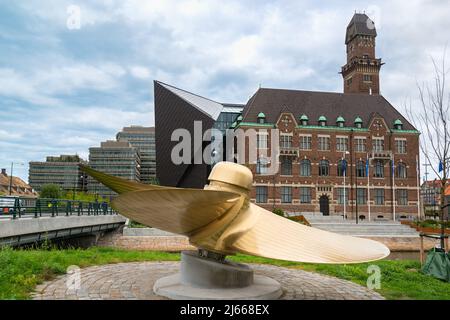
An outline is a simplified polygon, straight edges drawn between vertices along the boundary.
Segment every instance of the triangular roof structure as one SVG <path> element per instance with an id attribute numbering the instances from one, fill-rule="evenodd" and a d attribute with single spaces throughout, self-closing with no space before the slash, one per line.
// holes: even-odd
<path id="1" fill-rule="evenodd" d="M 217 120 L 224 107 L 222 104 L 212 100 L 178 88 L 159 81 L 155 81 L 160 85 L 169 90 L 191 105 L 211 118 Z"/>

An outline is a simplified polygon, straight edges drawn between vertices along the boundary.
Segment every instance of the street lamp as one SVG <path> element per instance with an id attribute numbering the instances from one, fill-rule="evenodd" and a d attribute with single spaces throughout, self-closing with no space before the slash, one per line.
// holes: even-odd
<path id="1" fill-rule="evenodd" d="M 342 161 L 342 167 L 341 169 L 343 174 L 344 182 L 343 194 L 344 200 L 344 219 L 347 219 L 346 210 L 346 176 L 347 172 L 345 156 L 348 154 L 351 154 L 347 151 L 345 151 L 343 152 Z M 345 166 L 345 171 L 344 169 Z"/>
<path id="2" fill-rule="evenodd" d="M 11 162 L 10 178 L 9 187 L 9 195 L 13 194 L 12 193 L 12 184 L 13 172 L 13 168 L 14 164 L 23 166 L 25 164 L 18 162 Z"/>

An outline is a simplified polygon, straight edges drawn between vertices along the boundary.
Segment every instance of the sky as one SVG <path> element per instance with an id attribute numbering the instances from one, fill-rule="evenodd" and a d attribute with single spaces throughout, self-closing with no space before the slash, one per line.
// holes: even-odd
<path id="1" fill-rule="evenodd" d="M 89 147 L 98 146 L 102 140 L 112 139 L 122 127 L 132 125 L 152 126 L 154 122 L 153 80 L 159 80 L 221 102 L 244 103 L 260 87 L 342 92 L 342 78 L 338 73 L 346 58 L 344 39 L 346 27 L 355 11 L 366 12 L 375 23 L 377 30 L 376 53 L 385 63 L 381 72 L 381 93 L 402 113 L 406 102 L 418 107 L 417 83 L 433 80 L 431 56 L 440 60 L 450 39 L 450 0 L 430 0 L 390 1 L 330 1 L 268 0 L 228 1 L 166 0 L 162 1 L 114 0 L 92 1 L 70 0 L 11 1 L 0 0 L 0 167 L 9 169 L 14 162 L 14 174 L 28 181 L 28 161 L 44 161 L 47 155 L 78 154 L 87 160 Z"/>

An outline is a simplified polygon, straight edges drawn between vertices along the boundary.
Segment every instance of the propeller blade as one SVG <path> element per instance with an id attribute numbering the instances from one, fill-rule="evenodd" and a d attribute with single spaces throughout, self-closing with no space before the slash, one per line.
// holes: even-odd
<path id="1" fill-rule="evenodd" d="M 86 173 L 96 180 L 119 194 L 132 191 L 145 190 L 166 189 L 170 187 L 165 187 L 161 186 L 145 184 L 134 181 L 128 180 L 110 175 L 93 169 L 85 165 L 81 165 L 81 169 Z"/>
<path id="2" fill-rule="evenodd" d="M 241 196 L 232 192 L 212 190 L 172 188 L 171 189 L 145 190 L 130 192 L 120 195 L 112 201 L 112 207 L 121 214 L 129 218 L 142 224 L 175 233 L 187 235 L 196 229 L 203 227 L 219 218 L 238 202 Z"/>
<path id="3" fill-rule="evenodd" d="M 249 221 L 254 221 L 253 225 L 229 246 L 242 253 L 276 259 L 312 263 L 342 264 L 367 262 L 381 259 L 389 255 L 390 251 L 386 246 L 376 241 L 329 232 L 301 224 L 279 216 L 256 205 L 252 204 L 248 207 Z"/>

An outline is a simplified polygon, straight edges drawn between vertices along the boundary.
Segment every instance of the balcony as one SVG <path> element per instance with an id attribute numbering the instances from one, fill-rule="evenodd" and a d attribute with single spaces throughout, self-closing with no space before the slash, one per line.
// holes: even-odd
<path id="1" fill-rule="evenodd" d="M 390 150 L 384 150 L 378 151 L 372 150 L 371 154 L 371 158 L 373 159 L 382 160 L 390 160 L 392 157 L 392 151 Z"/>
<path id="2" fill-rule="evenodd" d="M 280 146 L 280 155 L 285 156 L 292 156 L 297 157 L 299 153 L 298 148 L 292 147 Z"/>

